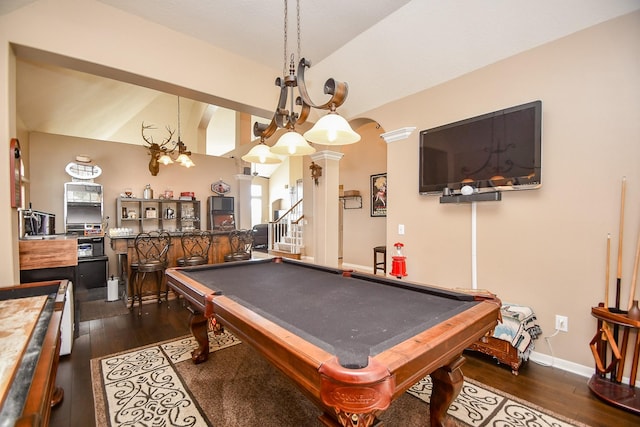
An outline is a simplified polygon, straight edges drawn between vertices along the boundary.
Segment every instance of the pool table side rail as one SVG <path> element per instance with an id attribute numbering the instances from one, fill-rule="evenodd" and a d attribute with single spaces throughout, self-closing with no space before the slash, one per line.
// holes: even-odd
<path id="1" fill-rule="evenodd" d="M 499 305 L 492 301 L 484 301 L 467 310 L 454 316 L 373 357 L 388 367 L 395 377 L 396 387 L 394 398 L 408 389 L 418 381 L 438 368 L 447 365 L 461 355 L 465 348 L 493 329 L 497 324 Z"/>
<path id="2" fill-rule="evenodd" d="M 397 280 L 392 278 L 377 276 L 370 273 L 354 272 L 348 272 L 348 275 L 353 278 L 370 282 L 381 283 L 403 289 L 407 289 L 451 299 L 463 301 L 472 301 L 477 299 L 475 295 L 433 285 L 429 285 L 407 281 Z"/>
<path id="3" fill-rule="evenodd" d="M 181 273 L 181 268 L 168 268 L 166 271 L 167 285 L 178 293 L 189 303 L 204 313 L 205 309 L 205 299 L 207 295 L 215 294 L 216 293 L 206 286 Z"/>

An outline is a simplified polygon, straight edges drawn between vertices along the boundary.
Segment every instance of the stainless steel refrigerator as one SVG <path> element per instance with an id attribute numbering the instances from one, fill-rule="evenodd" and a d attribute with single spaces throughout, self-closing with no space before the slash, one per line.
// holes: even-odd
<path id="1" fill-rule="evenodd" d="M 80 182 L 69 182 L 64 184 L 64 212 L 65 234 L 78 236 L 78 262 L 76 274 L 76 291 L 80 292 L 95 288 L 106 288 L 108 275 L 108 257 L 104 253 L 103 206 L 103 188 L 100 183 Z"/>

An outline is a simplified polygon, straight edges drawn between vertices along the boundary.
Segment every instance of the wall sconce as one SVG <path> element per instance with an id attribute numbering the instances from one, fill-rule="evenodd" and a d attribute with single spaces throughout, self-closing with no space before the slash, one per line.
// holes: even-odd
<path id="1" fill-rule="evenodd" d="M 311 172 L 311 176 L 314 181 L 315 185 L 318 185 L 318 178 L 322 176 L 322 167 L 312 162 L 309 168 L 310 168 Z"/>

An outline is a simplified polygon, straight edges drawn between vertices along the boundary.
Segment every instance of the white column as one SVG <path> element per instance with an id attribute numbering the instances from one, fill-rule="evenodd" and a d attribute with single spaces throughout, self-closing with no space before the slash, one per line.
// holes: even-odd
<path id="1" fill-rule="evenodd" d="M 242 174 L 236 174 L 235 176 L 238 187 L 238 199 L 236 202 L 236 210 L 235 214 L 236 228 L 241 229 L 250 229 L 252 225 L 251 222 L 251 185 L 253 177 L 254 176 Z"/>
<path id="2" fill-rule="evenodd" d="M 338 257 L 339 253 L 339 210 L 340 206 L 339 197 L 339 162 L 344 154 L 337 152 L 324 150 L 315 153 L 310 156 L 313 162 L 322 167 L 322 176 L 319 177 L 317 185 L 313 184 L 313 211 L 314 261 L 318 264 L 337 268 L 339 261 Z"/>

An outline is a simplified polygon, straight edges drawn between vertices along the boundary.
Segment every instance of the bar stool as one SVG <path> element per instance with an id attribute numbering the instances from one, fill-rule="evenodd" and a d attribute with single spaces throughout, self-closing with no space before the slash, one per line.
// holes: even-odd
<path id="1" fill-rule="evenodd" d="M 382 270 L 385 276 L 386 274 L 386 246 L 377 246 L 373 248 L 374 266 L 374 274 L 377 274 L 377 270 Z M 380 262 L 377 254 L 382 254 L 382 259 Z"/>
<path id="2" fill-rule="evenodd" d="M 229 262 L 246 260 L 250 260 L 252 258 L 253 238 L 253 234 L 252 230 L 234 230 L 229 233 L 230 253 L 224 256 L 224 261 Z"/>
<path id="3" fill-rule="evenodd" d="M 133 309 L 136 299 L 138 300 L 138 315 L 141 315 L 142 297 L 142 290 L 144 281 L 147 273 L 151 273 L 155 274 L 158 303 L 162 302 L 161 301 L 160 295 L 164 278 L 165 270 L 168 265 L 167 256 L 171 241 L 171 237 L 169 233 L 165 232 L 156 232 L 144 233 L 144 232 L 137 235 L 134 243 L 137 256 L 137 261 L 130 264 L 131 273 L 130 278 L 133 293 L 131 304 L 131 309 Z"/>
<path id="4" fill-rule="evenodd" d="M 209 253 L 212 243 L 212 234 L 208 231 L 195 230 L 184 232 L 181 237 L 181 244 L 183 252 L 183 257 L 177 259 L 176 262 L 179 267 L 201 265 L 209 263 Z"/>

